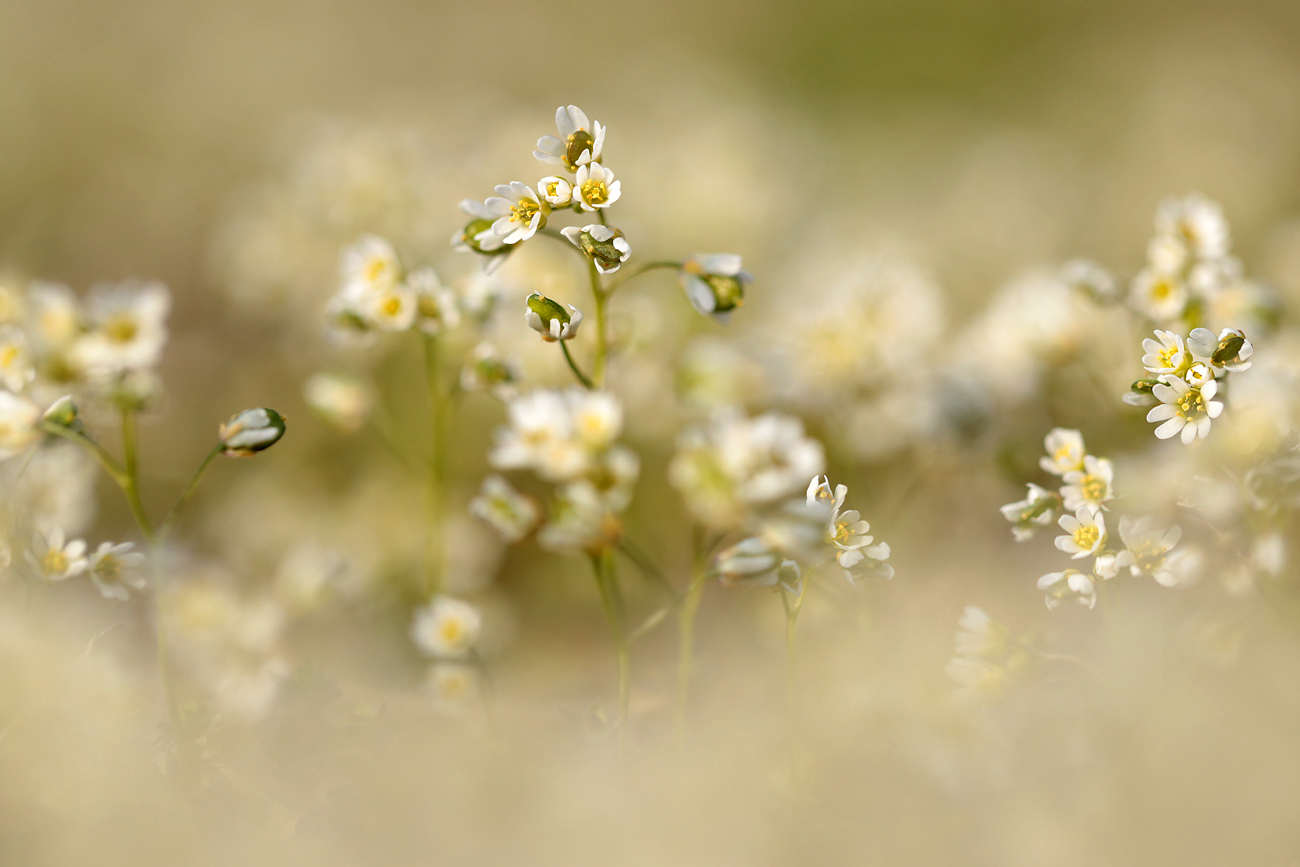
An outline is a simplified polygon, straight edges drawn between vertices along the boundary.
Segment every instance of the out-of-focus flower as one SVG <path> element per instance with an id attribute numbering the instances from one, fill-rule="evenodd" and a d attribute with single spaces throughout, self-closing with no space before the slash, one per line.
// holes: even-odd
<path id="1" fill-rule="evenodd" d="M 82 331 L 82 312 L 76 296 L 66 285 L 35 280 L 28 288 L 27 303 L 27 333 L 41 354 L 56 354 L 68 349 Z"/>
<path id="2" fill-rule="evenodd" d="M 512 399 L 507 408 L 509 424 L 496 432 L 496 440 L 488 462 L 497 469 L 532 469 L 545 479 L 556 481 L 574 477 L 585 471 L 589 464 L 589 454 L 574 435 L 573 419 L 565 393 L 539 389 Z"/>
<path id="3" fill-rule="evenodd" d="M 461 388 L 468 392 L 488 390 L 500 400 L 508 400 L 514 396 L 516 383 L 521 379 L 516 365 L 502 355 L 492 343 L 485 341 L 478 344 L 468 355 L 460 375 Z"/>
<path id="4" fill-rule="evenodd" d="M 146 558 L 143 554 L 132 551 L 133 543 L 121 543 L 103 542 L 89 557 L 88 575 L 103 597 L 124 601 L 129 598 L 130 590 L 143 590 L 146 585 L 146 580 L 140 569 Z"/>
<path id="5" fill-rule="evenodd" d="M 1082 435 L 1078 430 L 1055 428 L 1045 438 L 1044 445 L 1048 456 L 1040 458 L 1039 464 L 1045 471 L 1055 475 L 1063 476 L 1067 473 L 1083 469 L 1086 452 Z"/>
<path id="6" fill-rule="evenodd" d="M 434 708 L 441 713 L 458 716 L 468 712 L 477 701 L 481 691 L 480 679 L 476 668 L 468 664 L 449 662 L 437 662 L 428 669 L 424 686 Z"/>
<path id="7" fill-rule="evenodd" d="M 596 162 L 578 167 L 573 186 L 573 202 L 584 211 L 591 212 L 612 206 L 621 196 L 621 182 L 615 179 L 614 172 Z"/>
<path id="8" fill-rule="evenodd" d="M 1060 497 L 1036 484 L 1029 483 L 1027 496 L 1024 500 L 1007 504 L 999 508 L 1002 515 L 1013 524 L 1013 535 L 1017 542 L 1026 541 L 1034 536 L 1038 529 L 1049 526 L 1055 522 L 1057 516 L 1056 511 L 1061 504 Z"/>
<path id="9" fill-rule="evenodd" d="M 166 319 L 171 305 L 170 293 L 163 284 L 155 282 L 128 281 L 118 284 L 92 287 L 86 303 L 89 330 L 75 341 L 69 355 L 72 366 L 91 377 L 115 376 L 125 371 L 151 370 L 158 364 L 167 341 Z"/>
<path id="10" fill-rule="evenodd" d="M 1055 572 L 1044 575 L 1037 581 L 1037 587 L 1046 593 L 1046 604 L 1049 609 L 1054 609 L 1066 602 L 1072 600 L 1091 609 L 1096 605 L 1096 590 L 1094 581 L 1091 577 L 1073 569 L 1067 569 L 1060 572 Z"/>
<path id="11" fill-rule="evenodd" d="M 406 284 L 415 297 L 415 320 L 419 328 L 426 334 L 435 335 L 459 325 L 461 318 L 456 296 L 450 289 L 444 287 L 434 269 L 427 267 L 415 270 L 407 277 Z"/>
<path id="12" fill-rule="evenodd" d="M 741 257 L 733 254 L 698 254 L 690 257 L 683 263 L 678 273 L 679 281 L 689 301 L 696 311 L 704 315 L 712 316 L 720 322 L 726 322 L 732 311 L 743 303 L 745 286 L 752 282 L 752 276 L 744 270 Z"/>
<path id="13" fill-rule="evenodd" d="M 534 291 L 526 300 L 525 321 L 529 327 L 541 334 L 544 340 L 551 342 L 570 339 L 576 336 L 583 317 L 582 312 L 572 305 L 568 305 L 567 312 L 561 304 Z"/>
<path id="14" fill-rule="evenodd" d="M 310 613 L 348 591 L 347 583 L 353 578 L 351 564 L 339 551 L 308 542 L 294 547 L 281 561 L 274 577 L 275 597 L 289 610 L 296 613 Z"/>
<path id="15" fill-rule="evenodd" d="M 483 202 L 472 199 L 464 199 L 458 207 L 472 218 L 466 226 L 452 235 L 451 246 L 459 252 L 473 252 L 487 257 L 483 267 L 489 272 L 495 270 L 503 261 L 512 248 L 505 245 L 503 237 L 494 233 L 492 227 L 498 216 Z"/>
<path id="16" fill-rule="evenodd" d="M 411 628 L 411 638 L 423 653 L 436 658 L 456 659 L 468 656 L 478 639 L 481 631 L 481 615 L 475 607 L 461 600 L 446 596 L 438 596 L 427 605 L 416 612 Z"/>
<path id="17" fill-rule="evenodd" d="M 498 475 L 489 475 L 484 479 L 479 493 L 469 504 L 470 513 L 496 529 L 507 542 L 517 542 L 527 536 L 537 525 L 539 518 L 539 510 L 533 499 L 516 491 L 505 479 Z"/>
<path id="18" fill-rule="evenodd" d="M 7 325 L 0 325 L 0 385 L 15 393 L 21 392 L 35 379 L 36 373 L 28 341 L 24 332 L 15 326 Z"/>
<path id="19" fill-rule="evenodd" d="M 42 418 L 44 422 L 62 428 L 75 431 L 81 431 L 84 426 L 81 421 L 77 407 L 70 394 L 57 399 L 43 414 Z"/>
<path id="20" fill-rule="evenodd" d="M 25 450 L 40 438 L 41 409 L 27 398 L 0 389 L 0 460 L 5 460 Z"/>
<path id="21" fill-rule="evenodd" d="M 495 219 L 489 231 L 480 234 L 477 239 L 482 247 L 486 248 L 495 241 L 484 236 L 490 233 L 497 236 L 502 244 L 513 245 L 531 238 L 536 232 L 545 226 L 550 206 L 545 200 L 541 200 L 533 189 L 518 181 L 514 181 L 509 184 L 495 186 L 498 196 L 490 197 L 484 201 L 484 206 Z"/>
<path id="22" fill-rule="evenodd" d="M 1170 197 L 1163 200 L 1156 213 L 1155 224 L 1158 235 L 1176 240 L 1187 248 L 1190 254 L 1199 259 L 1216 259 L 1227 255 L 1230 248 L 1230 236 L 1229 227 L 1218 204 L 1199 194 L 1190 194 L 1182 197 Z"/>
<path id="23" fill-rule="evenodd" d="M 606 130 L 599 122 L 591 121 L 579 107 L 572 105 L 556 108 L 556 125 L 559 137 L 548 135 L 539 138 L 534 155 L 538 160 L 550 164 L 563 166 L 572 172 L 581 167 L 601 159 Z"/>
<path id="24" fill-rule="evenodd" d="M 82 574 L 89 565 L 86 555 L 86 543 L 80 539 L 67 540 L 63 529 L 56 527 L 45 533 L 38 532 L 33 535 L 31 549 L 27 552 L 28 560 L 43 580 L 50 581 L 59 581 Z"/>
<path id="25" fill-rule="evenodd" d="M 538 532 L 537 541 L 543 548 L 560 553 L 584 552 L 595 553 L 616 545 L 622 536 L 622 523 L 618 514 L 626 504 L 621 500 L 612 502 L 588 479 L 580 479 L 562 486 L 551 501 L 547 519 Z"/>
<path id="26" fill-rule="evenodd" d="M 1119 282 L 1111 272 L 1094 261 L 1083 259 L 1074 259 L 1062 266 L 1059 276 L 1064 283 L 1072 289 L 1083 293 L 1100 302 L 1109 303 L 1118 299 L 1120 290 Z"/>
<path id="27" fill-rule="evenodd" d="M 956 698 L 964 704 L 983 704 L 997 698 L 1029 662 L 1028 641 L 1015 639 L 1007 627 L 993 620 L 980 608 L 970 606 L 965 608 L 959 620 L 954 643 L 954 657 L 945 668 L 945 673 L 960 686 Z"/>
<path id="28" fill-rule="evenodd" d="M 1129 300 L 1134 309 L 1158 323 L 1172 322 L 1182 316 L 1188 301 L 1188 293 L 1184 284 L 1175 276 L 1148 268 L 1138 273 L 1131 282 Z"/>
<path id="29" fill-rule="evenodd" d="M 285 419 L 275 410 L 268 408 L 256 408 L 243 411 L 219 426 L 218 436 L 226 456 L 248 457 L 273 445 L 283 437 L 286 429 Z"/>
<path id="30" fill-rule="evenodd" d="M 1096 509 L 1090 506 L 1080 506 L 1073 515 L 1062 515 L 1058 521 L 1059 525 L 1067 534 L 1056 537 L 1055 544 L 1059 550 L 1072 555 L 1073 559 L 1079 559 L 1093 555 L 1104 546 L 1107 537 L 1104 516 L 1100 509 Z"/>
<path id="31" fill-rule="evenodd" d="M 391 289 L 403 280 L 403 267 L 391 242 L 374 235 L 364 235 L 343 250 L 340 257 L 340 275 L 342 291 L 359 295 Z"/>
<path id="32" fill-rule="evenodd" d="M 729 586 L 746 584 L 765 586 L 772 586 L 779 580 L 777 573 L 783 559 L 760 537 L 750 537 L 718 553 L 715 565 L 722 583 Z"/>
<path id="33" fill-rule="evenodd" d="M 1113 466 L 1109 460 L 1088 455 L 1084 459 L 1084 469 L 1067 472 L 1062 480 L 1066 483 L 1060 490 L 1064 508 L 1072 512 L 1084 506 L 1090 506 L 1105 510 L 1105 504 L 1113 499 Z"/>
<path id="34" fill-rule="evenodd" d="M 1212 399 L 1217 395 L 1218 383 L 1212 380 L 1199 387 L 1193 386 L 1177 376 L 1164 375 L 1152 389 L 1152 393 L 1161 403 L 1148 412 L 1146 420 L 1153 423 L 1162 422 L 1156 429 L 1155 434 L 1159 439 L 1167 439 L 1180 434 L 1183 443 L 1189 444 L 1199 437 L 1203 439 L 1208 435 L 1212 420 L 1222 414 L 1224 403 Z"/>
<path id="35" fill-rule="evenodd" d="M 561 230 L 562 234 L 592 260 L 599 272 L 603 274 L 614 273 L 629 257 L 631 253 L 630 245 L 620 230 L 599 224 L 592 224 L 582 227 L 567 227 Z"/>
<path id="36" fill-rule="evenodd" d="M 358 377 L 349 374 L 335 373 L 318 373 L 311 376 L 304 385 L 304 399 L 308 406 L 330 424 L 345 432 L 353 432 L 361 428 L 367 421 L 373 408 L 373 395 L 368 385 Z"/>
<path id="37" fill-rule="evenodd" d="M 1124 515 L 1119 522 L 1119 535 L 1127 549 L 1118 556 L 1116 567 L 1129 567 L 1133 576 L 1148 575 L 1163 586 L 1172 587 L 1179 583 L 1178 576 L 1167 565 L 1168 555 L 1181 539 L 1182 529 L 1176 525 L 1166 529 L 1155 516 L 1146 516 L 1135 519 Z"/>

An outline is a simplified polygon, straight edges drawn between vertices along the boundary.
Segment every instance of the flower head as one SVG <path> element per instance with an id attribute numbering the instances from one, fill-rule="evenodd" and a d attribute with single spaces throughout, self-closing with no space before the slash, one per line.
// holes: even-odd
<path id="1" fill-rule="evenodd" d="M 40 438 L 41 409 L 28 398 L 0 389 L 0 460 L 5 460 L 25 450 Z"/>
<path id="2" fill-rule="evenodd" d="M 468 655 L 478 640 L 481 629 L 481 616 L 477 609 L 465 602 L 448 596 L 438 596 L 427 605 L 417 611 L 411 627 L 411 637 L 419 649 L 427 655 L 438 658 L 457 659 Z"/>
<path id="3" fill-rule="evenodd" d="M 1093 555 L 1103 547 L 1107 539 L 1104 516 L 1101 510 L 1086 505 L 1078 508 L 1074 515 L 1062 515 L 1057 523 L 1067 534 L 1056 537 L 1055 544 L 1059 550 L 1072 555 L 1073 559 L 1080 559 Z"/>
<path id="4" fill-rule="evenodd" d="M 310 377 L 305 383 L 303 395 L 307 405 L 330 424 L 345 432 L 353 432 L 361 428 L 367 421 L 373 408 L 373 394 L 365 382 L 351 374 L 319 373 Z"/>
<path id="5" fill-rule="evenodd" d="M 1167 439 L 1180 434 L 1183 443 L 1189 444 L 1198 438 L 1204 438 L 1208 435 L 1212 420 L 1222 414 L 1224 403 L 1212 399 L 1217 395 L 1218 383 L 1212 379 L 1200 386 L 1195 386 L 1176 376 L 1164 375 L 1152 389 L 1152 394 L 1161 402 L 1147 413 L 1146 420 L 1153 423 L 1161 422 L 1154 432 L 1159 439 Z"/>
<path id="6" fill-rule="evenodd" d="M 518 181 L 514 181 L 507 185 L 498 185 L 495 189 L 498 195 L 485 200 L 484 205 L 488 213 L 495 218 L 489 231 L 478 234 L 476 239 L 484 250 L 497 241 L 484 236 L 490 234 L 497 236 L 502 244 L 513 245 L 530 238 L 545 225 L 551 206 L 544 200 L 539 198 L 533 189 Z"/>
<path id="7" fill-rule="evenodd" d="M 273 445 L 281 439 L 286 429 L 286 422 L 282 415 L 270 408 L 256 408 L 243 411 L 219 426 L 219 439 L 223 447 L 223 454 L 229 456 L 248 457 Z"/>
<path id="8" fill-rule="evenodd" d="M 612 206 L 621 197 L 621 182 L 616 180 L 613 172 L 599 163 L 592 163 L 578 167 L 574 182 L 572 196 L 574 204 L 583 211 L 591 212 Z"/>
<path id="9" fill-rule="evenodd" d="M 559 137 L 547 135 L 538 140 L 534 156 L 542 162 L 562 166 L 572 172 L 581 167 L 600 160 L 605 136 L 605 128 L 598 122 L 591 121 L 579 107 L 572 105 L 556 108 L 556 125 Z"/>
<path id="10" fill-rule="evenodd" d="M 1183 282 L 1175 275 L 1148 268 L 1137 274 L 1132 280 L 1129 300 L 1134 309 L 1156 322 L 1170 322 L 1178 319 L 1183 314 L 1188 302 L 1188 291 Z"/>
<path id="11" fill-rule="evenodd" d="M 559 208 L 571 206 L 573 200 L 574 186 L 569 180 L 556 176 L 549 176 L 541 179 L 538 183 L 538 190 L 544 200 L 553 208 Z"/>
<path id="12" fill-rule="evenodd" d="M 86 555 L 86 544 L 82 539 L 67 540 L 62 528 L 55 527 L 47 533 L 34 533 L 31 549 L 27 553 L 29 562 L 44 581 L 60 581 L 83 573 L 89 565 Z"/>
<path id="13" fill-rule="evenodd" d="M 682 265 L 678 273 L 680 283 L 688 299 L 695 310 L 703 315 L 710 315 L 724 323 L 732 311 L 743 303 L 745 287 L 753 278 L 743 268 L 741 257 L 733 254 L 692 255 Z"/>
<path id="14" fill-rule="evenodd" d="M 340 284 L 344 292 L 362 293 L 390 288 L 401 282 L 404 272 L 396 251 L 389 241 L 374 235 L 364 235 L 340 253 Z"/>
<path id="15" fill-rule="evenodd" d="M 1017 542 L 1027 541 L 1041 528 L 1051 525 L 1056 519 L 1056 510 L 1060 503 L 1060 497 L 1033 483 L 1029 483 L 1027 496 L 1024 500 L 1007 504 L 999 508 L 1004 517 L 1013 524 L 1013 534 Z"/>
<path id="16" fill-rule="evenodd" d="M 591 259 L 600 273 L 605 274 L 616 272 L 619 268 L 631 255 L 630 245 L 620 230 L 599 224 L 593 224 L 582 227 L 568 227 L 560 231 L 564 236 Z"/>
<path id="17" fill-rule="evenodd" d="M 469 504 L 470 513 L 493 527 L 507 542 L 518 542 L 527 536 L 537 525 L 539 518 L 538 508 L 533 499 L 516 491 L 505 479 L 498 475 L 489 475 L 484 479 L 479 493 Z"/>
<path id="18" fill-rule="evenodd" d="M 1094 608 L 1096 603 L 1096 590 L 1095 583 L 1091 577 L 1073 569 L 1043 575 L 1037 582 L 1037 588 L 1046 592 L 1046 604 L 1049 609 L 1054 609 L 1066 602 L 1072 600 L 1090 609 Z"/>
<path id="19" fill-rule="evenodd" d="M 105 541 L 89 556 L 88 575 L 103 597 L 123 601 L 129 598 L 129 590 L 143 590 L 146 585 L 146 579 L 139 569 L 145 560 L 145 555 L 132 551 L 133 543 L 116 544 Z"/>
<path id="20" fill-rule="evenodd" d="M 496 269 L 504 260 L 505 255 L 511 252 L 511 247 L 505 246 L 502 236 L 492 233 L 492 227 L 498 217 L 484 202 L 472 199 L 464 199 L 459 206 L 471 218 L 470 222 L 451 236 L 451 244 L 454 249 L 461 252 L 473 252 L 487 257 L 483 266 L 489 272 Z"/>
<path id="21" fill-rule="evenodd" d="M 1040 459 L 1040 465 L 1045 471 L 1062 477 L 1067 473 L 1083 468 L 1086 451 L 1081 433 L 1077 430 L 1057 428 L 1051 431 L 1045 438 L 1044 444 L 1047 456 Z"/>
<path id="22" fill-rule="evenodd" d="M 1167 567 L 1168 556 L 1181 539 L 1182 531 L 1177 525 L 1165 528 L 1155 516 L 1146 516 L 1135 519 L 1125 515 L 1119 521 L 1119 533 L 1126 549 L 1117 565 L 1121 567 L 1128 566 L 1134 576 L 1148 575 L 1163 586 L 1172 587 L 1179 583 L 1177 574 Z"/>
<path id="23" fill-rule="evenodd" d="M 1250 359 L 1253 353 L 1253 345 L 1240 329 L 1224 328 L 1217 338 L 1208 328 L 1196 328 L 1190 334 L 1188 340 L 1189 349 L 1195 354 L 1197 360 L 1208 365 L 1213 369 L 1235 372 L 1241 372 L 1251 367 Z"/>
<path id="24" fill-rule="evenodd" d="M 27 338 L 23 330 L 11 325 L 1 325 L 0 330 L 0 386 L 16 393 L 23 391 L 35 378 L 36 372 Z"/>
<path id="25" fill-rule="evenodd" d="M 514 396 L 515 391 L 514 387 L 521 377 L 515 364 L 503 356 L 492 343 L 486 341 L 479 344 L 469 353 L 461 372 L 460 381 L 462 389 L 468 392 L 489 390 L 500 399 L 507 400 Z"/>
<path id="26" fill-rule="evenodd" d="M 1171 331 L 1155 330 L 1155 340 L 1146 337 L 1143 342 L 1144 355 L 1141 361 L 1146 370 L 1152 373 L 1181 375 L 1186 372 L 1192 363 L 1192 353 L 1188 351 L 1181 336 Z"/>
<path id="27" fill-rule="evenodd" d="M 432 268 L 427 267 L 416 270 L 407 277 L 406 286 L 411 292 L 414 298 L 414 318 L 417 325 L 426 334 L 435 335 L 459 325 L 461 317 L 455 293 L 443 285 Z"/>
<path id="28" fill-rule="evenodd" d="M 111 377 L 129 371 L 150 370 L 159 362 L 168 337 L 166 322 L 171 303 L 170 294 L 165 286 L 156 282 L 128 281 L 120 284 L 93 287 L 87 300 L 89 330 L 75 341 L 70 351 L 70 360 L 74 368 L 93 377 Z"/>
<path id="29" fill-rule="evenodd" d="M 1113 466 L 1109 460 L 1088 455 L 1084 459 L 1084 468 L 1066 473 L 1063 479 L 1065 484 L 1060 491 L 1065 510 L 1075 511 L 1084 506 L 1089 506 L 1104 509 L 1106 503 L 1114 498 L 1112 487 L 1113 481 Z"/>

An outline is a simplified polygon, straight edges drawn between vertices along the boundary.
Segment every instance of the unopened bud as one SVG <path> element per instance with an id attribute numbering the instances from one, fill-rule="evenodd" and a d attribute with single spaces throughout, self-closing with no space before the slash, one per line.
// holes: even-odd
<path id="1" fill-rule="evenodd" d="M 568 227 L 562 230 L 562 234 L 585 254 L 592 259 L 598 271 L 603 274 L 615 272 L 629 257 L 631 253 L 630 245 L 620 230 L 600 224 L 593 224 L 581 228 L 575 227 Z"/>
<path id="2" fill-rule="evenodd" d="M 583 318 L 581 311 L 569 304 L 567 312 L 561 304 L 534 291 L 527 299 L 525 317 L 526 323 L 533 329 L 541 334 L 544 340 L 551 342 L 570 339 L 576 335 Z"/>
<path id="3" fill-rule="evenodd" d="M 248 457 L 275 444 L 285 434 L 286 422 L 282 415 L 270 408 L 255 408 L 246 410 L 236 415 L 219 427 L 219 438 L 223 448 L 223 454 L 229 456 Z"/>
<path id="4" fill-rule="evenodd" d="M 43 417 L 45 421 L 58 427 L 78 432 L 82 431 L 84 427 L 75 404 L 71 395 L 65 395 L 54 402 L 46 411 Z"/>
<path id="5" fill-rule="evenodd" d="M 743 303 L 745 286 L 752 281 L 752 276 L 743 270 L 741 257 L 730 254 L 712 254 L 691 257 L 684 262 L 679 272 L 679 280 L 692 306 L 699 312 L 725 322 L 732 311 Z"/>

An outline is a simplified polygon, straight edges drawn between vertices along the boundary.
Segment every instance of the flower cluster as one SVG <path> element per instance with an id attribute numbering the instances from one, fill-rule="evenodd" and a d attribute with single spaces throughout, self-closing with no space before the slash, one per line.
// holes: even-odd
<path id="1" fill-rule="evenodd" d="M 1143 340 L 1142 366 L 1155 378 L 1137 380 L 1124 398 L 1126 403 L 1136 406 L 1153 406 L 1146 415 L 1147 421 L 1159 424 L 1154 433 L 1159 439 L 1168 439 L 1178 435 L 1185 444 L 1207 437 L 1213 419 L 1219 418 L 1224 409 L 1224 402 L 1216 399 L 1228 374 L 1250 369 L 1253 346 L 1241 330 L 1225 328 L 1217 337 L 1207 328 L 1194 328 L 1186 338 L 1174 331 L 1156 330 L 1153 338 Z"/>
<path id="2" fill-rule="evenodd" d="M 437 273 L 429 266 L 407 272 L 390 242 L 376 236 L 367 235 L 343 250 L 340 259 L 340 281 L 338 290 L 325 308 L 332 333 L 342 339 L 366 339 L 375 332 L 404 332 L 414 328 L 431 335 L 456 327 L 461 321 L 461 305 L 455 293 L 443 285 Z"/>
<path id="3" fill-rule="evenodd" d="M 979 705 L 988 702 L 1004 692 L 1007 687 L 1027 666 L 1031 659 L 1031 648 L 1027 639 L 1014 637 L 1006 626 L 991 619 L 988 614 L 978 607 L 967 606 L 959 619 L 955 641 L 954 656 L 945 668 L 946 674 L 959 685 L 956 698 L 964 704 Z"/>

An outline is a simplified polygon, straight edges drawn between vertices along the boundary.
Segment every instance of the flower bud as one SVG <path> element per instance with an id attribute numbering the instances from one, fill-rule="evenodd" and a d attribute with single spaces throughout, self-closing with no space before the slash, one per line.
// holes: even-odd
<path id="1" fill-rule="evenodd" d="M 492 227 L 496 219 L 495 215 L 485 207 L 484 203 L 471 199 L 465 199 L 460 204 L 461 209 L 473 219 L 462 229 L 454 233 L 451 238 L 451 247 L 460 252 L 472 252 L 489 257 L 485 267 L 492 271 L 512 249 L 503 243 L 502 237 L 492 232 Z"/>
<path id="2" fill-rule="evenodd" d="M 270 408 L 255 408 L 246 410 L 236 415 L 219 427 L 219 438 L 223 448 L 222 453 L 228 456 L 248 457 L 275 444 L 285 434 L 286 422 L 282 415 Z"/>
<path id="3" fill-rule="evenodd" d="M 684 262 L 679 271 L 679 281 L 693 307 L 703 315 L 710 315 L 722 322 L 728 319 L 731 311 L 743 303 L 745 286 L 752 281 L 752 276 L 743 270 L 741 257 L 730 254 L 694 255 Z"/>
<path id="4" fill-rule="evenodd" d="M 519 380 L 519 373 L 510 361 L 502 357 L 491 343 L 485 342 L 478 345 L 470 354 L 461 372 L 460 382 L 463 389 L 468 392 L 488 390 L 504 400 L 512 393 L 514 384 Z"/>
<path id="5" fill-rule="evenodd" d="M 54 402 L 46 411 L 43 416 L 44 421 L 61 428 L 79 432 L 85 428 L 79 417 L 78 410 L 70 394 L 65 395 Z"/>
<path id="6" fill-rule="evenodd" d="M 599 224 L 592 224 L 581 228 L 575 227 L 568 227 L 562 230 L 562 234 L 593 261 L 598 271 L 603 274 L 613 273 L 628 259 L 631 253 L 630 245 L 620 230 Z"/>
<path id="7" fill-rule="evenodd" d="M 1130 406 L 1140 407 L 1153 406 L 1158 402 L 1152 391 L 1153 387 L 1158 384 L 1158 380 L 1152 379 L 1141 379 L 1131 383 L 1130 392 L 1123 395 L 1123 401 Z"/>
<path id="8" fill-rule="evenodd" d="M 541 334 L 544 340 L 551 342 L 570 339 L 576 335 L 583 317 L 581 311 L 569 304 L 567 312 L 562 305 L 534 291 L 527 299 L 527 308 L 525 314 L 526 323 L 533 329 Z"/>
<path id="9" fill-rule="evenodd" d="M 1240 329 L 1224 329 L 1219 336 L 1217 346 L 1211 359 L 1214 364 L 1233 372 L 1239 372 L 1248 369 L 1251 365 L 1249 359 L 1253 353 L 1253 346 Z"/>

